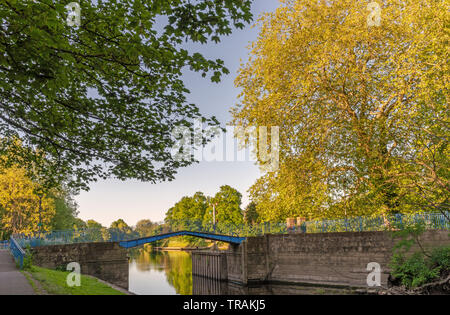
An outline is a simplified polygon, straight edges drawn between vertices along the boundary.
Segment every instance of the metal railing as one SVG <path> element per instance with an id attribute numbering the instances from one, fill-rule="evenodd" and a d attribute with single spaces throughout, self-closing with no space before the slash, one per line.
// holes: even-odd
<path id="1" fill-rule="evenodd" d="M 155 226 L 151 232 L 141 235 L 131 229 L 125 231 L 111 228 L 58 231 L 47 232 L 34 235 L 14 235 L 15 240 L 22 248 L 40 246 L 79 243 L 102 242 L 117 242 L 130 240 L 167 233 L 183 231 L 216 233 L 216 234 L 245 237 L 256 236 L 268 234 L 284 234 L 292 232 L 313 233 L 378 231 L 401 230 L 410 225 L 420 223 L 424 225 L 426 229 L 450 229 L 450 223 L 442 213 L 419 213 L 415 214 L 399 214 L 387 216 L 361 217 L 354 217 L 331 220 L 318 220 L 305 222 L 298 226 L 288 226 L 286 222 L 266 222 L 252 225 L 242 224 L 226 224 L 219 222 L 214 225 L 200 221 L 183 220 L 168 222 Z M 449 212 L 446 217 L 450 217 Z"/>
<path id="2" fill-rule="evenodd" d="M 358 217 L 329 220 L 325 220 L 306 222 L 306 232 L 309 233 L 346 232 L 380 231 L 393 230 L 401 230 L 409 226 L 417 224 L 422 224 L 427 229 L 450 229 L 450 221 L 446 218 L 450 218 L 450 212 L 445 214 L 439 213 L 427 213 L 405 214 L 399 214 L 383 216 L 365 217 Z"/>
<path id="3" fill-rule="evenodd" d="M 32 235 L 15 234 L 14 237 L 18 244 L 24 248 L 28 246 L 33 247 L 52 245 L 57 245 L 79 243 L 106 242 L 117 242 L 127 240 L 135 239 L 139 237 L 138 233 L 131 231 L 129 233 L 112 229 L 84 229 L 82 230 L 73 230 L 55 231 L 39 233 Z"/>
<path id="4" fill-rule="evenodd" d="M 11 236 L 9 244 L 10 244 L 10 250 L 17 264 L 18 264 L 21 270 L 23 267 L 24 258 L 26 257 L 26 253 L 23 249 L 18 243 L 15 239 L 15 238 Z"/>
<path id="5" fill-rule="evenodd" d="M 0 249 L 9 249 L 9 241 L 5 240 L 7 241 L 0 241 Z"/>

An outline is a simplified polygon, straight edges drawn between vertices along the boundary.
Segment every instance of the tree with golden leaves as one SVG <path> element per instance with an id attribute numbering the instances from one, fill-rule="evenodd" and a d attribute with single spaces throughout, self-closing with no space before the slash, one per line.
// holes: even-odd
<path id="1" fill-rule="evenodd" d="M 55 209 L 54 200 L 45 194 L 39 197 L 39 185 L 28 178 L 26 174 L 25 170 L 19 167 L 12 167 L 4 169 L 0 173 L 0 226 L 3 234 L 8 235 L 18 233 L 23 233 L 28 235 L 37 233 L 40 231 L 47 231 L 50 229 L 52 220 L 55 214 Z M 39 211 L 39 205 L 41 197 L 41 211 Z"/>
<path id="2" fill-rule="evenodd" d="M 449 123 L 448 99 L 449 75 L 448 69 L 449 7 L 447 0 L 377 0 L 378 6 L 371 1 L 355 0 L 281 0 L 281 6 L 273 13 L 264 14 L 259 20 L 261 30 L 258 38 L 251 46 L 250 58 L 240 69 L 235 85 L 242 89 L 239 103 L 233 109 L 234 124 L 244 126 L 280 126 L 280 166 L 278 170 L 263 175 L 250 190 L 258 211 L 267 220 L 283 219 L 287 216 L 296 215 L 319 218 L 421 211 L 426 192 L 427 204 L 447 205 L 449 193 L 448 127 Z M 373 24 L 372 14 L 379 14 L 378 25 Z M 381 8 L 378 12 L 368 11 L 375 7 Z"/>

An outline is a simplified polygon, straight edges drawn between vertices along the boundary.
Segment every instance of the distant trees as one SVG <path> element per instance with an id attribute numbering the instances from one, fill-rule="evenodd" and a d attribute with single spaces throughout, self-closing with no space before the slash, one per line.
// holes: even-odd
<path id="1" fill-rule="evenodd" d="M 87 228 L 87 224 L 83 220 L 79 218 L 75 218 L 74 223 L 72 229 L 79 230 L 85 229 Z"/>
<path id="2" fill-rule="evenodd" d="M 134 229 L 139 235 L 141 237 L 149 236 L 153 234 L 155 231 L 159 229 L 159 225 L 158 224 L 153 222 L 150 220 L 146 219 L 142 219 L 136 223 L 136 225 Z"/>
<path id="3" fill-rule="evenodd" d="M 216 225 L 226 227 L 230 227 L 234 225 L 240 225 L 244 223 L 243 216 L 243 212 L 241 208 L 241 204 L 242 194 L 238 191 L 230 186 L 226 185 L 220 187 L 220 189 L 213 198 L 210 199 L 210 202 L 204 216 L 203 221 L 205 225 L 213 223 L 213 209 L 212 205 L 215 204 L 215 213 Z"/>
<path id="4" fill-rule="evenodd" d="M 111 223 L 110 227 L 108 230 L 109 233 L 113 239 L 120 239 L 126 236 L 128 238 L 139 237 L 138 233 L 133 230 L 123 219 L 119 219 Z"/>
<path id="5" fill-rule="evenodd" d="M 205 215 L 206 210 L 208 206 L 207 199 L 202 192 L 197 192 L 191 197 L 185 196 L 170 209 L 167 211 L 165 221 L 168 224 L 172 226 L 182 227 L 187 229 L 192 228 L 199 228 L 199 226 L 192 226 L 193 224 L 196 225 L 201 224 Z"/>
<path id="6" fill-rule="evenodd" d="M 102 225 L 94 220 L 91 219 L 86 221 L 86 227 L 89 229 L 102 229 L 103 227 Z"/>
<path id="7" fill-rule="evenodd" d="M 78 213 L 77 209 L 77 205 L 73 198 L 72 193 L 66 188 L 59 191 L 59 193 L 52 197 L 54 200 L 55 210 L 55 214 L 51 221 L 51 230 L 71 230 L 78 224 L 80 219 L 77 218 Z"/>
<path id="8" fill-rule="evenodd" d="M 119 219 L 113 222 L 112 222 L 109 229 L 112 230 L 120 231 L 122 233 L 129 233 L 133 230 L 132 229 L 123 219 Z"/>
<path id="9" fill-rule="evenodd" d="M 247 225 L 252 225 L 258 222 L 259 217 L 258 213 L 256 209 L 256 203 L 252 201 L 247 206 L 244 212 L 244 220 Z"/>
<path id="10" fill-rule="evenodd" d="M 226 185 L 221 187 L 214 197 L 207 197 L 201 192 L 196 192 L 192 197 L 185 196 L 170 209 L 167 211 L 165 221 L 168 225 L 194 229 L 211 229 L 213 225 L 213 205 L 215 205 L 216 217 L 216 223 L 226 226 L 228 225 L 243 224 L 243 213 L 240 207 L 242 195 L 235 189 Z"/>

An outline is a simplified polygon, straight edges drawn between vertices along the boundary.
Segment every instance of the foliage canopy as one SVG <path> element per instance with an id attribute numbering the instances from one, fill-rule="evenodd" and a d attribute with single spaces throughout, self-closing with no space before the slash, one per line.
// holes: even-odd
<path id="1" fill-rule="evenodd" d="M 280 169 L 262 176 L 251 189 L 252 196 L 264 220 L 278 220 L 298 214 L 313 219 L 319 218 L 417 211 L 424 209 L 448 209 L 450 167 L 448 146 L 449 128 L 448 94 L 449 80 L 448 57 L 449 21 L 450 15 L 446 1 L 434 0 L 401 0 L 378 1 L 382 7 L 381 25 L 377 27 L 367 25 L 367 1 L 343 0 L 318 1 L 312 0 L 282 0 L 282 5 L 273 13 L 264 14 L 259 20 L 261 31 L 257 40 L 252 43 L 250 57 L 247 63 L 242 65 L 235 85 L 242 89 L 239 103 L 233 108 L 234 124 L 245 126 L 280 126 Z"/>
<path id="2" fill-rule="evenodd" d="M 192 127 L 193 118 L 200 118 L 209 125 L 218 125 L 217 119 L 202 117 L 196 104 L 187 104 L 185 95 L 189 92 L 181 79 L 182 71 L 186 68 L 210 77 L 213 82 L 219 82 L 221 75 L 229 73 L 221 60 L 209 60 L 198 53 L 190 52 L 182 47 L 183 41 L 199 43 L 218 42 L 221 36 L 230 34 L 233 28 L 243 28 L 251 19 L 250 0 L 200 1 L 178 0 L 120 0 L 78 1 L 81 7 L 81 25 L 69 26 L 66 22 L 68 12 L 65 7 L 71 0 L 5 0 L 0 2 L 0 137 L 4 139 L 0 147 L 0 154 L 5 155 L 16 137 L 22 139 L 23 147 L 8 157 L 29 168 L 38 164 L 48 187 L 69 178 L 72 186 L 87 189 L 90 181 L 111 176 L 121 179 L 131 178 L 153 182 L 172 179 L 177 169 L 192 162 L 174 160 L 169 152 L 175 141 L 170 135 L 174 127 L 182 125 Z"/>

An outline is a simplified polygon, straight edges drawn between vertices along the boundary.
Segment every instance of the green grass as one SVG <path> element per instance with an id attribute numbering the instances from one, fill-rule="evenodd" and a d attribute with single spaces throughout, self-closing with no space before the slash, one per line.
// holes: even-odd
<path id="1" fill-rule="evenodd" d="M 82 275 L 81 276 L 81 286 L 69 287 L 66 282 L 67 277 L 70 272 L 54 270 L 33 266 L 28 270 L 34 279 L 38 281 L 46 292 L 53 295 L 126 295 L 118 290 L 116 290 L 105 284 L 100 282 L 96 279 Z"/>
<path id="2" fill-rule="evenodd" d="M 41 295 L 45 293 L 46 292 L 42 292 L 42 291 L 38 286 L 35 281 L 30 275 L 27 271 L 25 271 L 21 270 L 20 272 L 24 275 L 36 294 Z"/>

